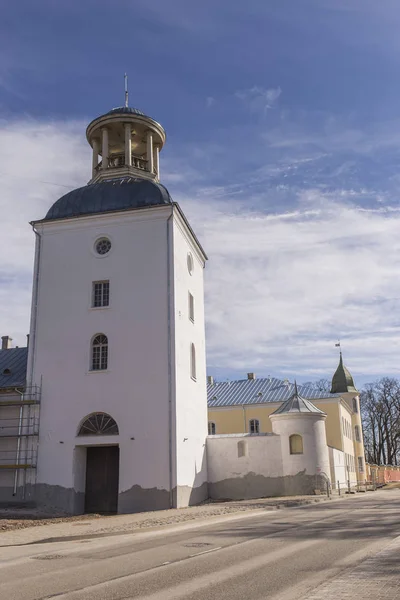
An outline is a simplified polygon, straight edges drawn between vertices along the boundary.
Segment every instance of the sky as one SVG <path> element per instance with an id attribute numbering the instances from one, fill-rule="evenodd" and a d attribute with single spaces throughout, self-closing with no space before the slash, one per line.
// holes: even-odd
<path id="1" fill-rule="evenodd" d="M 90 177 L 91 153 L 84 136 L 87 123 L 95 117 L 123 103 L 123 74 L 129 73 L 129 103 L 161 122 L 167 132 L 167 143 L 161 154 L 161 179 L 187 216 L 208 255 L 206 273 L 207 372 L 220 380 L 246 377 L 246 372 L 307 381 L 331 377 L 339 361 L 336 343 L 340 338 L 344 359 L 359 386 L 383 376 L 398 376 L 400 345 L 400 35 L 400 6 L 397 0 L 237 0 L 121 0 L 60 3 L 55 0 L 21 0 L 17 3 L 3 3 L 0 25 L 0 225 L 3 250 L 0 266 L 0 335 L 11 335 L 16 345 L 24 345 L 29 326 L 34 240 L 29 221 L 42 218 L 52 203 L 69 190 L 86 184 Z"/>

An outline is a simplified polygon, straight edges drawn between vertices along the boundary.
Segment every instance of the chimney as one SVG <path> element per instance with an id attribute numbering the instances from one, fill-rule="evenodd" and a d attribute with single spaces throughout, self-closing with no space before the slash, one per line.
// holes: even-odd
<path id="1" fill-rule="evenodd" d="M 26 337 L 27 343 L 27 347 L 29 347 L 29 342 L 30 334 L 27 334 Z"/>
<path id="2" fill-rule="evenodd" d="M 210 385 L 214 385 L 214 380 L 213 376 L 207 376 L 207 383 Z"/>
<path id="3" fill-rule="evenodd" d="M 2 336 L 1 341 L 2 339 L 2 344 L 1 349 L 4 350 L 10 349 L 11 347 L 12 338 L 11 338 L 8 336 Z"/>
<path id="4" fill-rule="evenodd" d="M 248 375 L 247 376 L 248 380 L 255 380 L 256 378 L 256 377 L 255 373 L 251 372 L 246 374 Z"/>

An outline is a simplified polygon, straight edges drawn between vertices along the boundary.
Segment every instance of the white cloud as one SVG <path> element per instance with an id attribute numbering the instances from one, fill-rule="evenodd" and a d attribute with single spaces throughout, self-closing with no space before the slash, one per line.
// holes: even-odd
<path id="1" fill-rule="evenodd" d="M 254 86 L 251 88 L 236 91 L 235 96 L 246 104 L 252 112 L 261 112 L 263 113 L 272 108 L 276 103 L 282 92 L 281 87 L 266 89 L 258 86 Z"/>
<path id="2" fill-rule="evenodd" d="M 169 159 L 162 168 L 174 198 L 180 202 L 210 258 L 206 271 L 206 302 L 208 363 L 213 371 L 233 369 L 243 373 L 254 369 L 261 373 L 301 375 L 311 378 L 332 372 L 336 359 L 334 343 L 340 337 L 350 366 L 356 375 L 397 374 L 400 343 L 400 284 L 398 276 L 400 264 L 400 214 L 397 207 L 359 209 L 356 204 L 358 196 L 347 191 L 323 193 L 317 189 L 302 190 L 290 210 L 261 211 L 249 191 L 244 200 L 245 180 L 238 195 L 235 187 L 200 187 L 204 183 L 194 168 Z M 85 184 L 90 175 L 90 150 L 84 138 L 84 123 L 41 123 L 27 121 L 0 125 L 0 185 L 1 235 L 4 249 L 0 269 L 0 333 L 12 335 L 16 344 L 23 344 L 29 325 L 29 319 L 34 237 L 28 222 L 42 217 L 57 198 L 73 188 Z M 185 167 L 193 175 L 181 178 Z"/>
<path id="3" fill-rule="evenodd" d="M 29 329 L 30 298 L 34 245 L 34 235 L 28 221 L 43 218 L 53 202 L 71 189 L 85 184 L 89 178 L 90 152 L 83 135 L 84 123 L 38 123 L 32 120 L 22 122 L 0 123 L 0 191 L 1 235 L 3 250 L 0 266 L 0 335 L 11 335 L 16 345 L 23 345 Z"/>

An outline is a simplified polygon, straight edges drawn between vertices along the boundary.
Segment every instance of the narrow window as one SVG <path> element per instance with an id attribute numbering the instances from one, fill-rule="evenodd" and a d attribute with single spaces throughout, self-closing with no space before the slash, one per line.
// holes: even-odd
<path id="1" fill-rule="evenodd" d="M 353 398 L 353 411 L 354 413 L 358 413 L 358 405 L 357 398 Z"/>
<path id="2" fill-rule="evenodd" d="M 196 381 L 196 353 L 195 346 L 192 342 L 190 350 L 190 368 L 191 378 Z"/>
<path id="3" fill-rule="evenodd" d="M 193 295 L 189 292 L 188 296 L 189 308 L 189 318 L 193 323 L 194 321 L 194 299 Z"/>
<path id="4" fill-rule="evenodd" d="M 238 453 L 238 458 L 244 457 L 247 456 L 248 450 L 246 441 L 242 440 L 243 441 L 239 441 L 237 445 Z"/>
<path id="5" fill-rule="evenodd" d="M 96 308 L 101 307 L 109 307 L 109 281 L 97 281 L 93 282 L 92 291 L 92 307 Z"/>
<path id="6" fill-rule="evenodd" d="M 92 351 L 91 370 L 95 371 L 100 370 L 106 370 L 108 366 L 108 341 L 107 337 L 103 334 L 97 334 L 93 340 L 92 345 Z"/>
<path id="7" fill-rule="evenodd" d="M 303 454 L 303 442 L 302 438 L 303 437 L 298 434 L 294 434 L 289 437 L 290 453 L 291 454 Z"/>
<path id="8" fill-rule="evenodd" d="M 252 434 L 259 433 L 259 420 L 257 419 L 251 419 L 249 422 L 249 432 Z"/>
<path id="9" fill-rule="evenodd" d="M 214 422 L 209 422 L 208 425 L 208 434 L 211 435 L 215 435 L 216 433 L 216 426 Z"/>
<path id="10" fill-rule="evenodd" d="M 354 429 L 355 433 L 355 438 L 357 442 L 361 442 L 360 429 L 358 425 L 356 425 Z"/>
<path id="11" fill-rule="evenodd" d="M 363 457 L 358 457 L 358 468 L 360 473 L 364 472 L 364 464 Z"/>

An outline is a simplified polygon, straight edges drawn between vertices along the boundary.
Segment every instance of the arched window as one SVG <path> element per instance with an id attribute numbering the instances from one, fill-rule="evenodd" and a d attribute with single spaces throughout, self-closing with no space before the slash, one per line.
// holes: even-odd
<path id="1" fill-rule="evenodd" d="M 303 441 L 302 437 L 298 434 L 294 434 L 289 437 L 290 450 L 290 454 L 303 454 Z"/>
<path id="2" fill-rule="evenodd" d="M 108 366 L 108 339 L 106 335 L 102 334 L 97 334 L 94 338 L 92 342 L 91 370 L 95 371 L 100 370 L 106 370 Z"/>
<path id="3" fill-rule="evenodd" d="M 85 418 L 79 429 L 78 436 L 94 435 L 119 435 L 119 430 L 117 424 L 113 418 L 106 413 L 95 413 Z"/>
<path id="4" fill-rule="evenodd" d="M 191 378 L 196 381 L 196 351 L 195 346 L 192 342 L 190 349 L 190 370 Z"/>
<path id="5" fill-rule="evenodd" d="M 249 422 L 249 432 L 253 434 L 255 433 L 259 433 L 260 428 L 258 419 L 251 419 Z"/>
<path id="6" fill-rule="evenodd" d="M 355 439 L 357 442 L 361 442 L 360 428 L 357 424 L 354 429 L 355 435 Z"/>
<path id="7" fill-rule="evenodd" d="M 354 413 L 358 413 L 358 405 L 357 398 L 353 398 L 352 402 L 353 404 L 353 411 Z"/>
<path id="8" fill-rule="evenodd" d="M 208 434 L 211 435 L 215 435 L 216 433 L 216 424 L 213 422 L 209 422 L 208 425 Z"/>

